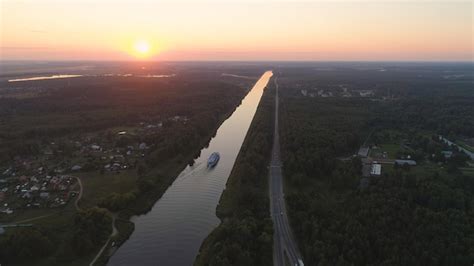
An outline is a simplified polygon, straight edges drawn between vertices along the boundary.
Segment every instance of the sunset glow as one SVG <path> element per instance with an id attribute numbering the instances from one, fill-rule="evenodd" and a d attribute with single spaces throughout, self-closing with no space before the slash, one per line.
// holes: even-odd
<path id="1" fill-rule="evenodd" d="M 145 58 L 149 56 L 150 54 L 150 45 L 147 41 L 143 40 L 142 40 L 135 42 L 133 49 L 134 47 L 134 55 L 140 58 Z"/>
<path id="2" fill-rule="evenodd" d="M 473 55 L 472 1 L 461 2 L 420 0 L 416 1 L 323 1 L 287 2 L 283 1 L 253 2 L 230 2 L 218 3 L 189 1 L 183 10 L 183 3 L 174 3 L 166 1 L 141 1 L 139 6 L 132 0 L 114 1 L 114 8 L 110 10 L 110 1 L 38 1 L 27 0 L 23 1 L 3 1 L 1 8 L 0 58 L 5 59 L 68 60 L 132 60 L 136 59 L 163 60 L 466 60 L 471 61 Z M 147 40 L 139 40 L 136 36 L 143 36 Z"/>

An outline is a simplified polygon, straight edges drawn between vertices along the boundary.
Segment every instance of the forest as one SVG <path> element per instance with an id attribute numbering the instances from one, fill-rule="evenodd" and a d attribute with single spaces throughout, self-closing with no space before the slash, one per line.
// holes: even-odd
<path id="1" fill-rule="evenodd" d="M 466 157 L 461 155 L 447 161 L 439 156 L 441 149 L 436 136 L 440 134 L 455 137 L 473 137 L 474 93 L 467 88 L 467 83 L 458 82 L 446 86 L 446 90 L 431 87 L 430 78 L 423 85 L 421 81 L 403 80 L 390 81 L 399 85 L 390 92 L 396 95 L 386 100 L 376 100 L 364 98 L 337 98 L 303 97 L 295 84 L 321 83 L 320 78 L 335 82 L 336 78 L 322 73 L 318 79 L 312 76 L 303 78 L 283 72 L 285 82 L 282 91 L 280 128 L 286 185 L 286 197 L 291 223 L 306 265 L 471 265 L 474 260 L 474 205 L 474 179 L 457 169 L 466 164 Z M 373 132 L 383 132 L 385 130 L 409 136 L 407 141 L 415 151 L 417 161 L 421 166 L 415 169 L 393 166 L 380 176 L 369 177 L 363 186 L 361 160 L 356 157 L 351 157 Z M 383 84 L 385 80 L 374 74 L 373 78 L 364 76 L 365 84 Z M 374 133 L 369 142 L 380 142 L 382 138 L 380 134 Z M 433 171 L 423 170 L 424 165 L 433 166 Z M 336 71 L 344 78 L 347 72 Z M 375 94 L 382 93 L 375 88 Z"/>

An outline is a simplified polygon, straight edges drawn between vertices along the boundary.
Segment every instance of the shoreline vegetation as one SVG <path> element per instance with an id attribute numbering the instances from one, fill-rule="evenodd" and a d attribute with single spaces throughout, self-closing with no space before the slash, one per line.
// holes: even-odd
<path id="1" fill-rule="evenodd" d="M 96 262 L 96 265 L 105 265 L 116 250 L 130 237 L 134 230 L 134 223 L 129 220 L 134 216 L 145 214 L 151 210 L 154 205 L 163 195 L 172 184 L 178 176 L 186 167 L 190 161 L 194 160 L 202 149 L 207 146 L 212 138 L 216 133 L 221 124 L 232 115 L 232 114 L 238 106 L 237 104 L 233 110 L 222 117 L 222 118 L 213 130 L 213 133 L 204 138 L 200 145 L 195 147 L 192 151 L 187 154 L 190 154 L 183 159 L 181 154 L 170 160 L 166 167 L 159 169 L 157 173 L 161 178 L 152 190 L 146 192 L 146 194 L 142 195 L 133 202 L 132 205 L 123 210 L 119 211 L 117 214 L 118 219 L 116 220 L 121 224 L 117 227 L 118 233 L 112 240 Z M 114 251 L 108 254 L 105 253 L 113 247 Z M 115 245 L 112 247 L 112 242 Z"/>
<path id="2" fill-rule="evenodd" d="M 201 245 L 199 253 L 194 262 L 194 266 L 215 265 L 272 265 L 273 229 L 269 208 L 268 185 L 268 167 L 270 159 L 273 135 L 273 128 L 274 102 L 275 88 L 270 79 L 265 90 L 228 180 L 216 210 L 217 217 L 221 220 L 221 224 L 211 232 Z"/>

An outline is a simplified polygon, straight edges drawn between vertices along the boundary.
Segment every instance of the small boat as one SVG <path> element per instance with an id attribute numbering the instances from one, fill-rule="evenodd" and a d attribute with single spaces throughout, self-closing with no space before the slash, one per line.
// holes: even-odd
<path id="1" fill-rule="evenodd" d="M 210 156 L 208 160 L 207 166 L 210 168 L 211 168 L 217 165 L 218 162 L 220 158 L 220 154 L 217 152 L 213 152 Z"/>

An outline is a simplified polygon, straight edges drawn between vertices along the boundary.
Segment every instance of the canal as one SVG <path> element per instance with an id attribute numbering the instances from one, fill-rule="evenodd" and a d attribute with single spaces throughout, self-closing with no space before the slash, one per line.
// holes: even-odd
<path id="1" fill-rule="evenodd" d="M 210 142 L 208 147 L 202 149 L 200 157 L 195 160 L 193 166 L 189 166 L 184 169 L 165 193 L 155 204 L 149 213 L 131 218 L 135 225 L 135 230 L 131 236 L 117 251 L 111 258 L 108 265 L 158 265 L 162 266 L 173 265 L 192 265 L 202 242 L 207 236 L 220 222 L 215 214 L 215 210 L 237 156 L 255 113 L 265 88 L 272 75 L 272 71 L 267 71 L 259 79 L 243 100 L 241 104 L 228 119 L 224 121 L 217 131 L 216 135 Z M 207 160 L 212 152 L 219 152 L 221 157 L 215 168 L 207 169 Z"/>

